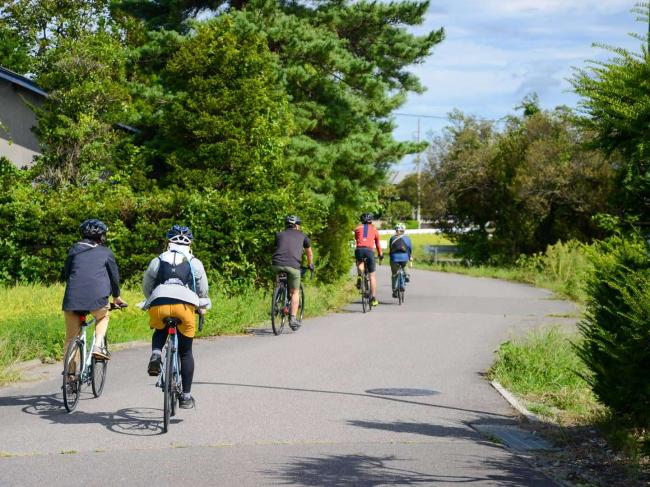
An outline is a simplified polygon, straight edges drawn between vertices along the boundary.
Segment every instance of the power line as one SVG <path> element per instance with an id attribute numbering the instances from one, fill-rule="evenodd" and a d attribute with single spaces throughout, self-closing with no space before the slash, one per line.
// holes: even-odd
<path id="1" fill-rule="evenodd" d="M 391 115 L 402 116 L 420 118 L 427 118 L 445 120 L 450 120 L 450 116 L 428 115 L 416 114 L 408 113 L 396 112 Z M 498 119 L 493 119 L 477 118 L 476 121 L 487 122 L 498 123 L 504 121 L 509 116 L 505 116 Z"/>

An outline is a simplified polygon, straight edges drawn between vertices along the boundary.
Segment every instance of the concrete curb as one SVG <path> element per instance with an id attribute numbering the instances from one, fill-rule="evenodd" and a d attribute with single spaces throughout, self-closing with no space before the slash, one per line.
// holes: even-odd
<path id="1" fill-rule="evenodd" d="M 541 418 L 537 415 L 528 410 L 524 405 L 520 403 L 516 397 L 502 386 L 501 384 L 496 381 L 491 381 L 490 383 L 501 395 L 506 401 L 529 421 L 537 423 L 543 422 Z"/>

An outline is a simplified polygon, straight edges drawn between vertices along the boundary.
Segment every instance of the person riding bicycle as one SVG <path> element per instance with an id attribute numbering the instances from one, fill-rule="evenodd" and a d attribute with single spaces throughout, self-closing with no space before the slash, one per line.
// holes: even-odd
<path id="1" fill-rule="evenodd" d="M 208 293 L 208 280 L 202 262 L 192 254 L 190 247 L 194 236 L 187 226 L 173 225 L 166 235 L 168 242 L 168 249 L 150 262 L 143 279 L 143 289 L 146 300 L 141 309 L 149 311 L 150 327 L 155 330 L 152 336 L 152 352 L 147 369 L 149 376 L 156 376 L 160 373 L 162 359 L 161 354 L 167 339 L 168 332 L 163 320 L 170 317 L 180 319 L 177 331 L 183 393 L 179 401 L 179 407 L 187 409 L 194 407 L 194 400 L 191 394 L 191 389 L 194 371 L 194 360 L 192 350 L 192 343 L 196 332 L 195 313 L 203 314 L 212 306 Z"/>
<path id="2" fill-rule="evenodd" d="M 407 263 L 412 261 L 412 244 L 410 238 L 405 235 L 405 225 L 399 222 L 395 227 L 395 235 L 391 236 L 389 243 L 389 252 L 392 277 L 392 283 L 393 297 L 396 298 L 398 293 L 397 284 L 397 273 L 400 267 L 405 268 Z M 409 277 L 405 270 L 405 281 L 409 282 Z"/>
<path id="3" fill-rule="evenodd" d="M 63 272 L 63 278 L 66 284 L 62 307 L 66 325 L 66 334 L 64 354 L 72 340 L 79 334 L 81 325 L 81 315 L 92 314 L 96 320 L 95 331 L 95 345 L 91 353 L 98 359 L 109 360 L 110 356 L 104 341 L 109 321 L 109 296 L 113 296 L 113 303 L 119 307 L 127 304 L 120 298 L 120 285 L 119 270 L 113 253 L 106 245 L 107 226 L 101 221 L 96 219 L 87 219 L 80 224 L 79 229 L 82 239 L 69 249 Z"/>
<path id="4" fill-rule="evenodd" d="M 365 213 L 360 216 L 361 225 L 357 226 L 354 231 L 356 244 L 355 255 L 358 273 L 357 284 L 359 288 L 364 270 L 363 258 L 366 259 L 370 276 L 371 300 L 373 306 L 380 304 L 376 298 L 376 277 L 375 273 L 376 269 L 374 251 L 376 247 L 379 260 L 383 260 L 383 254 L 378 231 L 372 223 L 373 217 L 372 213 Z"/>
<path id="5" fill-rule="evenodd" d="M 275 243 L 275 249 L 272 256 L 272 269 L 275 275 L 281 272 L 287 273 L 287 279 L 291 301 L 289 325 L 295 332 L 301 325 L 296 316 L 299 306 L 299 292 L 301 277 L 301 265 L 303 249 L 307 257 L 307 261 L 309 269 L 313 273 L 314 269 L 313 258 L 313 254 L 310 240 L 300 229 L 301 222 L 300 218 L 294 215 L 290 215 L 285 218 L 285 230 L 276 234 Z"/>

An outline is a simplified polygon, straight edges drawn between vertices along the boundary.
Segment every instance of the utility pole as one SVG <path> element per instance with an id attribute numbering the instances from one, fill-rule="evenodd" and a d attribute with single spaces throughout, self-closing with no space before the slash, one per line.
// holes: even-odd
<path id="1" fill-rule="evenodd" d="M 417 224 L 419 230 L 421 227 L 421 182 L 420 159 L 420 152 L 418 152 L 416 156 L 417 180 Z M 417 119 L 417 142 L 419 145 L 420 139 L 420 116 Z"/>

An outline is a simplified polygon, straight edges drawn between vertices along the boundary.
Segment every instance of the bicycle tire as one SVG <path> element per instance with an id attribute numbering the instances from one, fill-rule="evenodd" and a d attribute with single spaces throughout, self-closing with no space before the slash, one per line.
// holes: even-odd
<path id="1" fill-rule="evenodd" d="M 304 316 L 305 301 L 304 292 L 304 288 L 302 284 L 300 284 L 299 297 L 298 319 L 300 323 L 302 323 Z"/>
<path id="2" fill-rule="evenodd" d="M 273 331 L 276 336 L 281 334 L 284 326 L 284 314 L 283 310 L 285 303 L 286 299 L 283 292 L 285 287 L 281 286 L 277 286 L 274 290 L 272 300 L 271 318 L 272 326 Z"/>
<path id="3" fill-rule="evenodd" d="M 91 359 L 91 369 L 90 374 L 92 391 L 95 398 L 101 397 L 105 383 L 106 378 L 108 361 L 104 360 L 98 360 L 93 356 Z M 108 343 L 107 336 L 104 339 L 104 344 L 107 348 Z"/>
<path id="4" fill-rule="evenodd" d="M 365 277 L 365 275 L 362 279 L 361 284 L 361 291 L 362 305 L 363 313 L 365 313 L 370 310 L 368 309 L 370 304 L 368 297 L 369 294 L 367 288 L 367 281 Z"/>
<path id="5" fill-rule="evenodd" d="M 65 409 L 69 412 L 73 412 L 77 406 L 79 401 L 81 390 L 81 371 L 84 358 L 83 353 L 83 343 L 77 338 L 70 343 L 64 359 L 63 381 L 62 388 L 62 392 Z M 71 375 L 75 378 L 72 380 L 68 380 Z M 77 361 L 73 360 L 78 353 Z"/>
<path id="6" fill-rule="evenodd" d="M 171 356 L 172 352 L 170 350 L 170 345 L 169 343 L 165 361 L 165 380 L 163 386 L 164 397 L 163 414 L 163 433 L 167 433 L 169 428 L 170 419 L 172 404 L 172 363 L 173 357 Z"/>
<path id="7" fill-rule="evenodd" d="M 366 290 L 366 297 L 368 305 L 368 311 L 372 311 L 373 306 L 372 301 L 371 291 L 371 287 L 369 275 L 365 274 Z"/>

